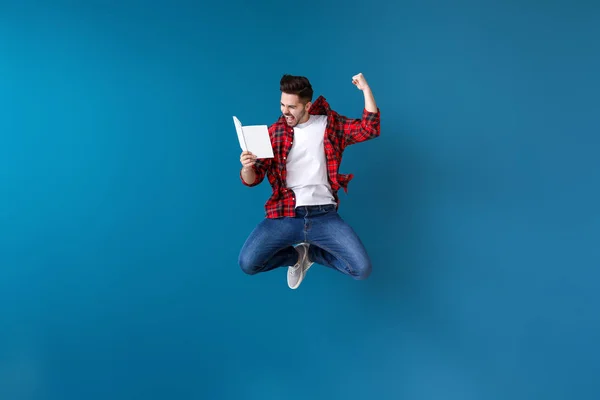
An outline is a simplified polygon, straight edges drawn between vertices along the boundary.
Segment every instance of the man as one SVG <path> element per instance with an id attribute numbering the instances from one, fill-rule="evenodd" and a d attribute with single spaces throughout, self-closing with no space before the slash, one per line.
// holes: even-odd
<path id="1" fill-rule="evenodd" d="M 240 177 L 244 185 L 251 187 L 260 184 L 267 175 L 273 192 L 265 205 L 266 216 L 251 233 L 239 253 L 239 265 L 246 274 L 253 274 L 269 271 L 282 266 L 288 266 L 287 277 L 288 286 L 292 289 L 298 288 L 311 264 L 316 263 L 330 267 L 357 280 L 366 279 L 372 270 L 370 259 L 360 239 L 353 230 L 338 214 L 339 203 L 338 190 L 342 187 L 347 193 L 347 184 L 354 176 L 338 173 L 344 149 L 350 145 L 378 137 L 380 133 L 380 112 L 364 75 L 360 73 L 352 77 L 352 83 L 363 92 L 365 103 L 361 119 L 350 119 L 331 110 L 323 95 L 312 103 L 313 90 L 308 78 L 300 76 L 284 75 L 280 82 L 282 116 L 268 128 L 275 158 L 259 159 L 250 152 L 242 152 L 240 159 L 242 166 Z"/>

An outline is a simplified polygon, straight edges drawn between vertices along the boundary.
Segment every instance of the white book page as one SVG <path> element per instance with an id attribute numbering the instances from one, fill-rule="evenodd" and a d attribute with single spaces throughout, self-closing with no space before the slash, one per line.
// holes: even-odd
<path id="1" fill-rule="evenodd" d="M 233 119 L 240 147 L 244 151 L 249 151 L 259 158 L 273 158 L 274 156 L 267 125 L 257 125 L 243 126 L 237 117 L 233 116 Z"/>
<path id="2" fill-rule="evenodd" d="M 273 158 L 274 156 L 267 125 L 252 125 L 242 127 L 244 139 L 248 150 L 259 158 Z"/>

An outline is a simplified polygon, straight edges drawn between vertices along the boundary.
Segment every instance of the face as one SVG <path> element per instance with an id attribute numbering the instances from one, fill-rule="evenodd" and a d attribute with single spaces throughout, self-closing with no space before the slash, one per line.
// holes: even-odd
<path id="1" fill-rule="evenodd" d="M 309 120 L 309 115 L 308 111 L 311 105 L 311 102 L 306 103 L 306 105 L 301 102 L 298 95 L 283 93 L 282 91 L 281 100 L 281 110 L 282 114 L 286 117 L 286 122 L 289 126 L 293 127 L 300 123 L 303 123 Z"/>

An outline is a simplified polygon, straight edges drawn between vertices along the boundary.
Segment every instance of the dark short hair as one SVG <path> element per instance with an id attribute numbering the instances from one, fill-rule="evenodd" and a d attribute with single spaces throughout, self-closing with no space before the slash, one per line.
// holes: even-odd
<path id="1" fill-rule="evenodd" d="M 297 76 L 286 74 L 280 79 L 280 90 L 285 93 L 298 95 L 300 99 L 306 103 L 312 101 L 313 95 L 313 90 L 310 81 L 306 77 L 302 76 Z"/>

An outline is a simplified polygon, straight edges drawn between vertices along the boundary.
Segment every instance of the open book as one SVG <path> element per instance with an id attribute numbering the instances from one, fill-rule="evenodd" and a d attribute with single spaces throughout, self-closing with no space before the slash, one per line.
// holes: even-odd
<path id="1" fill-rule="evenodd" d="M 267 125 L 256 125 L 242 126 L 241 122 L 234 116 L 233 118 L 240 146 L 243 151 L 249 151 L 254 154 L 258 158 L 273 158 L 274 156 Z"/>

